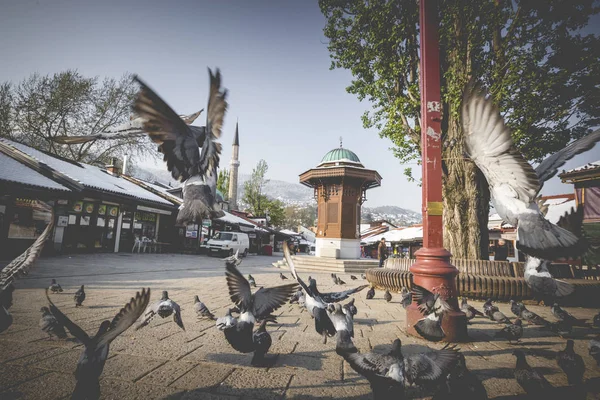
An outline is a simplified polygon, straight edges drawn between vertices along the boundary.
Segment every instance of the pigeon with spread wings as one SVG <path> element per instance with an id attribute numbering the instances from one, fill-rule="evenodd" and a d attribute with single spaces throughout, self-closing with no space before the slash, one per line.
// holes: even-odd
<path id="1" fill-rule="evenodd" d="M 221 217 L 225 214 L 216 203 L 217 168 L 220 160 L 221 144 L 216 141 L 221 135 L 224 118 L 227 108 L 226 96 L 228 92 L 221 88 L 221 75 L 218 69 L 215 74 L 209 68 L 210 84 L 206 127 L 190 127 L 153 91 L 136 76 L 135 80 L 142 86 L 133 107 L 134 111 L 144 119 L 143 128 L 154 142 L 159 144 L 159 150 L 164 156 L 168 169 L 174 178 L 183 182 L 183 201 L 177 217 L 177 224 L 196 223 L 206 218 L 213 219 Z M 202 146 L 201 152 L 198 146 Z"/>
<path id="2" fill-rule="evenodd" d="M 51 206 L 39 201 L 35 201 L 32 206 L 34 213 L 49 214 L 49 222 L 40 236 L 36 239 L 32 245 L 0 271 L 0 333 L 8 329 L 12 324 L 13 318 L 8 310 L 12 306 L 13 302 L 12 294 L 15 289 L 13 283 L 15 279 L 28 273 L 29 269 L 39 257 L 47 240 L 51 237 L 54 226 L 54 213 Z"/>
<path id="3" fill-rule="evenodd" d="M 160 316 L 162 319 L 173 315 L 174 322 L 185 331 L 185 328 L 182 320 L 180 306 L 174 301 L 170 299 L 167 291 L 163 291 L 161 299 L 148 306 L 144 313 L 144 316 L 140 323 L 136 327 L 136 331 L 147 325 L 154 319 L 156 315 Z"/>
<path id="4" fill-rule="evenodd" d="M 574 142 L 559 152 L 548 158 L 535 170 L 514 147 L 510 130 L 505 124 L 498 109 L 490 98 L 486 98 L 483 92 L 470 83 L 464 93 L 461 117 L 464 134 L 464 141 L 466 153 L 483 173 L 488 183 L 493 205 L 503 220 L 517 227 L 517 245 L 523 252 L 535 257 L 541 257 L 552 260 L 560 257 L 580 255 L 581 249 L 579 239 L 576 235 L 546 220 L 541 212 L 535 200 L 543 182 L 553 176 L 560 166 L 575 155 L 590 149 L 600 138 L 600 130 L 595 131 L 587 137 Z"/>
<path id="5" fill-rule="evenodd" d="M 128 302 L 111 321 L 106 320 L 102 322 L 96 334 L 91 337 L 82 329 L 59 310 L 53 303 L 46 289 L 46 296 L 48 300 L 51 312 L 59 322 L 65 326 L 73 336 L 79 340 L 85 347 L 79 359 L 75 373 L 77 382 L 71 398 L 76 399 L 98 399 L 100 395 L 100 388 L 99 379 L 107 359 L 111 342 L 118 336 L 129 328 L 141 315 L 148 304 L 150 297 L 150 289 L 148 288 L 136 293 L 135 297 Z"/>
<path id="6" fill-rule="evenodd" d="M 435 294 L 418 285 L 413 284 L 412 290 L 413 298 L 416 301 L 418 308 L 425 317 L 417 322 L 414 326 L 415 330 L 424 338 L 431 341 L 439 341 L 446 337 L 441 325 L 444 313 L 452 309 L 450 305 L 437 293 Z"/>

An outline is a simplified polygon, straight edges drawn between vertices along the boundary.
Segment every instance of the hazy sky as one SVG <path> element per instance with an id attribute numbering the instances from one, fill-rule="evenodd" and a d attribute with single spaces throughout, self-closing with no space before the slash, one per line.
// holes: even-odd
<path id="1" fill-rule="evenodd" d="M 229 164 L 236 118 L 240 125 L 240 173 L 249 173 L 261 157 L 269 163 L 268 178 L 297 182 L 299 174 L 316 165 L 327 151 L 339 146 L 339 136 L 343 137 L 344 147 L 355 151 L 365 166 L 378 171 L 383 176 L 382 187 L 369 191 L 366 206 L 393 205 L 420 211 L 422 190 L 414 183 L 407 182 L 402 173 L 403 168 L 389 150 L 392 142 L 378 137 L 376 131 L 363 129 L 359 116 L 371 106 L 344 92 L 351 79 L 351 74 L 343 70 L 329 71 L 330 60 L 322 31 L 325 21 L 315 1 L 282 0 L 264 1 L 56 1 L 2 0 L 0 18 L 0 81 L 19 81 L 34 72 L 50 74 L 67 69 L 77 69 L 85 76 L 118 77 L 127 72 L 136 73 L 180 114 L 187 114 L 206 107 L 208 82 L 207 67 L 221 67 L 223 83 L 229 91 L 229 109 L 224 125 L 222 167 Z M 600 159 L 600 150 L 597 148 L 567 164 L 566 169 Z M 572 192 L 572 186 L 557 182 L 548 182 L 544 194 Z M 420 178 L 420 167 L 412 165 L 416 178 Z"/>

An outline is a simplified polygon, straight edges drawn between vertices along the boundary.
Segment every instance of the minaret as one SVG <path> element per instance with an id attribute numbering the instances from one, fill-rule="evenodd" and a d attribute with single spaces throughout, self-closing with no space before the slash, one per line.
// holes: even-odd
<path id="1" fill-rule="evenodd" d="M 238 186 L 238 168 L 240 164 L 238 159 L 239 153 L 239 139 L 238 124 L 236 121 L 236 127 L 233 145 L 232 158 L 230 163 L 229 180 L 229 191 L 228 195 L 229 199 L 229 206 L 230 210 L 237 210 L 238 208 L 237 204 Z"/>

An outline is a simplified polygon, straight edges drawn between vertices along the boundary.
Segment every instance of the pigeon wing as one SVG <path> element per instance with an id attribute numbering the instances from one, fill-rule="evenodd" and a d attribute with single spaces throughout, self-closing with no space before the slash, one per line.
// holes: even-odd
<path id="1" fill-rule="evenodd" d="M 465 148 L 467 153 L 483 173 L 490 187 L 498 187 L 503 186 L 507 188 L 506 192 L 516 198 L 529 204 L 537 193 L 540 187 L 537 174 L 526 160 L 514 149 L 510 130 L 505 124 L 497 107 L 480 90 L 470 83 L 464 92 L 461 117 L 465 140 Z"/>
<path id="2" fill-rule="evenodd" d="M 60 324 L 68 329 L 70 333 L 87 347 L 91 342 L 90 338 L 85 331 L 73 322 L 56 307 L 50 298 L 48 294 L 48 289 L 46 289 L 46 296 L 49 303 L 49 307 L 50 311 L 55 318 Z"/>
<path id="3" fill-rule="evenodd" d="M 135 330 L 138 330 L 147 325 L 148 325 L 151 320 L 157 315 L 159 308 L 159 307 L 162 302 L 162 300 L 157 300 L 157 301 L 149 305 L 148 306 L 143 314 L 144 317 L 140 324 L 136 326 Z"/>
<path id="4" fill-rule="evenodd" d="M 598 129 L 593 132 L 571 143 L 561 150 L 545 159 L 536 167 L 535 171 L 538 176 L 539 182 L 543 184 L 546 181 L 556 175 L 558 169 L 575 156 L 593 148 L 598 141 L 600 141 L 600 129 Z"/>
<path id="5" fill-rule="evenodd" d="M 259 319 L 273 312 L 287 302 L 298 289 L 298 285 L 295 283 L 269 288 L 260 288 L 254 295 L 253 308 L 252 312 L 255 317 Z"/>
<path id="6" fill-rule="evenodd" d="M 283 247 L 284 257 L 288 266 L 289 266 L 292 276 L 296 279 L 298 283 L 302 288 L 309 296 L 314 298 L 316 295 L 306 284 L 298 275 L 296 272 L 294 263 L 291 257 L 291 253 L 288 244 L 284 240 Z"/>
<path id="7" fill-rule="evenodd" d="M 424 353 L 420 353 L 405 357 L 405 375 L 410 382 L 422 382 L 435 381 L 446 376 L 457 363 L 459 356 L 458 351 L 453 348 L 445 348 L 440 350 Z"/>
<path id="8" fill-rule="evenodd" d="M 329 303 L 333 303 L 345 300 L 351 295 L 360 291 L 370 286 L 368 285 L 361 285 L 361 286 L 341 292 L 325 293 L 321 293 L 321 296 L 324 302 Z"/>
<path id="9" fill-rule="evenodd" d="M 250 285 L 246 278 L 240 273 L 235 264 L 231 263 L 226 263 L 226 279 L 231 300 L 235 304 L 240 307 L 245 311 L 249 310 L 252 306 L 252 294 Z"/>
<path id="10" fill-rule="evenodd" d="M 118 336 L 125 331 L 138 320 L 148 305 L 150 298 L 150 288 L 146 289 L 143 289 L 141 293 L 137 291 L 135 298 L 133 296 L 131 299 L 116 315 L 111 322 L 107 331 L 99 337 L 96 346 L 98 348 L 110 343 Z"/>
<path id="11" fill-rule="evenodd" d="M 419 285 L 413 284 L 412 289 L 413 298 L 416 302 L 419 310 L 425 315 L 431 313 L 432 311 L 428 305 L 434 301 L 435 296 L 433 293 Z"/>
<path id="12" fill-rule="evenodd" d="M 350 353 L 345 356 L 347 362 L 358 372 L 367 376 L 371 374 L 383 376 L 388 372 L 390 366 L 398 360 L 388 355 L 372 353 L 360 354 L 362 353 Z"/>
<path id="13" fill-rule="evenodd" d="M 160 144 L 160 150 L 164 155 L 164 159 L 167 163 L 167 167 L 174 179 L 185 180 L 197 173 L 200 159 L 197 138 L 192 130 L 173 110 L 169 105 L 136 76 L 135 80 L 140 84 L 141 88 L 133 106 L 134 111 L 144 119 L 143 128 L 154 142 Z"/>
<path id="14" fill-rule="evenodd" d="M 221 89 L 221 77 L 220 70 L 217 69 L 215 75 L 209 68 L 210 84 L 210 90 L 207 110 L 206 137 L 200 156 L 199 172 L 204 175 L 215 174 L 220 160 L 220 155 L 222 147 L 221 144 L 215 141 L 221 136 L 224 118 L 228 105 L 226 101 L 227 91 Z"/>
<path id="15" fill-rule="evenodd" d="M 172 301 L 172 306 L 174 311 L 173 316 L 174 322 L 180 327 L 184 330 L 185 330 L 185 328 L 182 320 L 180 306 L 176 303 Z"/>
<path id="16" fill-rule="evenodd" d="M 574 292 L 575 288 L 572 284 L 564 281 L 549 277 L 545 277 L 533 275 L 530 275 L 526 281 L 534 292 L 548 296 L 555 297 L 564 297 L 568 296 Z"/>

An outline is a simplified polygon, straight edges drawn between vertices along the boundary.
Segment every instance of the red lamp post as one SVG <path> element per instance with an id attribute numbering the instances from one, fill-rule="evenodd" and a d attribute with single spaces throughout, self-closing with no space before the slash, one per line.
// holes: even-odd
<path id="1" fill-rule="evenodd" d="M 459 271 L 448 262 L 451 255 L 443 246 L 442 193 L 441 116 L 440 69 L 437 12 L 437 0 L 420 0 L 420 39 L 421 53 L 420 66 L 422 161 L 422 202 L 423 224 L 423 248 L 415 253 L 417 261 L 410 269 L 413 275 L 413 282 L 434 293 L 438 293 L 457 310 L 445 313 L 442 318 L 442 328 L 447 336 L 443 339 L 448 342 L 467 341 L 466 315 L 459 311 L 455 278 Z M 413 325 L 423 317 L 414 303 L 407 308 L 407 333 L 418 336 Z"/>

